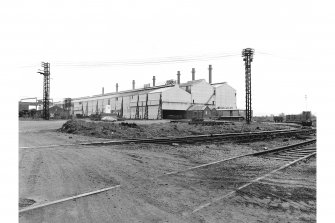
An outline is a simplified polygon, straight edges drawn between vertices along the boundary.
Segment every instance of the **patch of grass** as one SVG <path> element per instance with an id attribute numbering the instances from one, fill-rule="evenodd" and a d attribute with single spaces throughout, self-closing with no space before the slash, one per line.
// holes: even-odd
<path id="1" fill-rule="evenodd" d="M 156 123 L 147 125 L 119 123 L 100 122 L 80 120 L 68 120 L 59 131 L 61 132 L 84 135 L 92 135 L 103 138 L 119 139 L 142 138 L 171 137 L 208 134 L 216 134 L 232 132 L 259 131 L 273 130 L 284 129 L 288 129 L 288 127 L 268 124 L 261 124 L 257 123 L 246 126 L 242 123 L 237 122 L 224 125 L 211 126 L 195 125 L 191 125 L 187 123 Z"/>

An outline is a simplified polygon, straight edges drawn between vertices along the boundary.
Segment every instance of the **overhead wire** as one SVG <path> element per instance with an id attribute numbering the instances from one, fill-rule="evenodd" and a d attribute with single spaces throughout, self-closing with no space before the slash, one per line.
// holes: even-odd
<path id="1" fill-rule="evenodd" d="M 183 63 L 199 61 L 203 61 L 216 60 L 228 57 L 241 56 L 241 53 L 233 53 L 229 54 L 225 53 L 219 53 L 215 54 L 206 54 L 191 56 L 176 56 L 168 57 L 154 58 L 150 58 L 138 60 L 127 60 L 95 61 L 91 62 L 85 61 L 72 62 L 66 61 L 57 61 L 53 62 L 53 66 L 62 67 L 78 67 L 76 68 L 85 67 L 95 67 L 118 66 L 140 66 L 157 65 L 175 63 Z M 256 54 L 273 55 L 269 53 L 263 52 L 259 52 L 255 51 Z M 21 66 L 21 68 L 28 67 L 34 67 L 32 64 L 27 66 Z"/>
<path id="2" fill-rule="evenodd" d="M 204 57 L 184 58 L 180 57 L 180 58 L 163 59 L 153 60 L 148 60 L 142 61 L 144 60 L 123 61 L 114 61 L 88 62 L 66 63 L 54 63 L 54 66 L 62 66 L 81 67 L 102 66 L 129 66 L 150 65 L 156 65 L 174 63 L 181 63 L 197 61 L 203 61 L 214 60 L 222 58 L 227 57 L 237 56 L 239 54 L 233 54 L 232 55 L 228 55 L 210 56 Z"/>
<path id="3" fill-rule="evenodd" d="M 62 62 L 58 61 L 53 63 L 53 66 L 72 67 L 88 67 L 111 66 L 137 66 L 154 65 L 174 63 L 181 63 L 197 61 L 202 61 L 215 60 L 227 57 L 239 56 L 241 54 L 216 54 L 212 55 L 204 54 L 203 55 L 191 56 L 180 56 L 168 57 L 156 58 L 137 60 L 121 60 L 107 61 L 85 62 L 68 62 L 64 61 Z M 20 66 L 23 67 L 33 67 L 31 66 Z"/>
<path id="4" fill-rule="evenodd" d="M 133 62 L 135 61 L 139 62 L 143 61 L 144 62 L 149 61 L 162 60 L 179 59 L 190 59 L 195 58 L 219 56 L 223 56 L 227 55 L 228 56 L 232 54 L 236 55 L 236 52 L 232 53 L 229 53 L 225 52 L 227 53 L 221 53 L 209 54 L 209 53 L 197 55 L 191 55 L 177 56 L 159 57 L 154 57 L 138 60 L 128 60 L 129 62 Z M 126 60 L 122 61 L 121 59 L 122 62 L 126 62 L 128 61 Z M 120 62 L 120 60 L 115 61 L 118 62 Z M 64 62 L 67 63 L 72 63 L 70 62 Z"/>

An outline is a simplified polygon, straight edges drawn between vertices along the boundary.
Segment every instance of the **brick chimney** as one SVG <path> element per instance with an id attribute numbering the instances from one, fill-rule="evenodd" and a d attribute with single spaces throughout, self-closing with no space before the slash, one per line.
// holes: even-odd
<path id="1" fill-rule="evenodd" d="M 192 81 L 196 80 L 195 79 L 195 68 L 192 68 Z"/>
<path id="2" fill-rule="evenodd" d="M 180 84 L 180 75 L 181 75 L 179 70 L 177 73 L 177 84 Z"/>
<path id="3" fill-rule="evenodd" d="M 135 87 L 135 80 L 133 80 L 132 83 L 132 88 L 134 91 Z"/>
<path id="4" fill-rule="evenodd" d="M 118 83 L 116 83 L 116 92 L 118 92 Z"/>
<path id="5" fill-rule="evenodd" d="M 209 65 L 209 69 L 208 67 L 209 73 L 209 84 L 213 83 L 212 82 L 212 65 Z"/>
<path id="6" fill-rule="evenodd" d="M 155 80 L 156 80 L 155 76 L 153 76 L 153 87 L 155 87 Z"/>

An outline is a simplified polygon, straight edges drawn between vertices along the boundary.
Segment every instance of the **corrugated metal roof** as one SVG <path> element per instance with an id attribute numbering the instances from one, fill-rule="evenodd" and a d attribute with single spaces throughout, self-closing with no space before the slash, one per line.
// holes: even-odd
<path id="1" fill-rule="evenodd" d="M 216 83 L 210 84 L 214 87 L 217 87 L 227 84 L 227 82 L 222 82 L 220 83 Z"/>
<path id="2" fill-rule="evenodd" d="M 152 91 L 158 90 L 157 92 L 161 92 L 163 91 L 159 91 L 160 89 L 164 88 L 169 88 L 177 85 L 161 85 L 159 86 L 151 87 L 135 89 L 133 90 L 128 90 L 116 92 L 107 93 L 103 94 L 88 96 L 80 97 L 76 98 L 72 98 L 72 100 L 79 100 L 95 98 L 99 97 L 112 96 L 116 96 L 116 97 L 133 95 L 133 94 L 144 91 L 144 92 L 148 92 L 152 93 Z M 183 87 L 194 85 L 202 82 L 206 80 L 204 79 L 197 79 L 199 80 L 190 81 L 183 83 L 178 86 Z M 220 82 L 222 83 L 215 83 L 211 84 L 211 86 L 216 87 L 221 86 L 228 83 L 224 82 Z"/>
<path id="3" fill-rule="evenodd" d="M 242 109 L 228 109 L 220 108 L 216 108 L 217 111 L 245 111 Z"/>
<path id="4" fill-rule="evenodd" d="M 150 90 L 152 90 L 169 87 L 173 87 L 175 85 L 160 85 L 162 86 L 157 86 L 153 87 L 143 88 L 131 90 L 122 91 L 109 93 L 102 94 L 89 96 L 82 97 L 76 98 L 72 98 L 72 100 L 76 100 L 87 99 L 100 97 L 111 96 L 118 96 L 116 97 L 124 96 L 128 96 L 138 92 L 144 91 L 146 92 L 150 92 Z"/>
<path id="5" fill-rule="evenodd" d="M 193 105 L 186 110 L 188 110 L 192 111 L 197 110 L 203 110 L 207 109 L 205 108 L 209 106 L 206 105 Z"/>
<path id="6" fill-rule="evenodd" d="M 164 92 L 174 87 L 166 87 L 164 88 L 156 89 L 152 91 L 148 92 L 151 93 L 159 93 Z"/>
<path id="7" fill-rule="evenodd" d="M 185 83 L 180 84 L 181 87 L 189 86 L 202 82 L 206 80 L 204 79 L 198 79 L 200 80 L 189 81 Z"/>

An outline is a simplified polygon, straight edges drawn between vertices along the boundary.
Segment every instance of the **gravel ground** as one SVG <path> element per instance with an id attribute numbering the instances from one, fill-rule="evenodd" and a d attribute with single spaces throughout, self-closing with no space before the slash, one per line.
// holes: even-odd
<path id="1" fill-rule="evenodd" d="M 227 133 L 236 132 L 257 131 L 280 130 L 287 129 L 291 129 L 291 127 L 284 125 L 276 125 L 269 123 L 253 123 L 249 126 L 239 122 L 231 122 L 220 125 L 213 126 L 193 125 L 186 123 L 164 123 L 160 122 L 151 124 L 134 124 L 135 126 L 131 127 L 124 125 L 121 123 L 115 123 L 96 121 L 98 122 L 81 120 L 69 120 L 58 130 L 64 133 L 70 133 L 78 135 L 93 136 L 102 138 L 117 139 L 140 138 L 170 137 L 211 134 Z M 124 123 L 132 123 L 130 120 Z"/>
<path id="2" fill-rule="evenodd" d="M 312 158 L 306 162 L 302 162 L 274 174 L 237 192 L 232 196 L 219 202 L 212 206 L 197 213 L 198 218 L 208 222 L 316 222 L 316 159 Z"/>
<path id="3" fill-rule="evenodd" d="M 152 144 L 107 146 L 70 146 L 34 149 L 19 149 L 19 204 L 21 208 L 55 200 L 111 186 L 121 184 L 120 188 L 92 196 L 86 197 L 20 214 L 20 222 L 158 222 L 301 222 L 315 219 L 315 212 L 305 212 L 296 208 L 297 204 L 287 205 L 293 202 L 314 208 L 315 198 L 313 194 L 315 190 L 315 162 L 302 163 L 293 168 L 287 169 L 284 175 L 273 176 L 260 184 L 253 185 L 240 192 L 246 194 L 243 199 L 239 193 L 229 199 L 219 202 L 194 214 L 189 214 L 198 206 L 228 192 L 259 175 L 270 171 L 284 163 L 278 161 L 274 162 L 259 158 L 245 158 L 214 166 L 170 176 L 163 175 L 172 171 L 176 171 L 250 152 L 256 151 L 302 141 L 295 138 L 280 139 L 248 143 L 225 143 L 185 145 L 156 145 Z M 96 138 L 73 134 L 67 134 L 56 131 L 63 123 L 44 122 L 32 123 L 34 132 L 30 131 L 29 124 L 21 125 L 20 121 L 20 146 L 46 145 L 55 143 L 62 144 L 84 140 L 96 140 Z M 279 200 L 272 195 L 267 195 L 259 194 L 265 190 L 285 199 Z M 284 207 L 276 208 L 280 203 Z M 243 201 L 249 197 L 249 201 Z M 266 203 L 270 198 L 271 202 Z"/>

